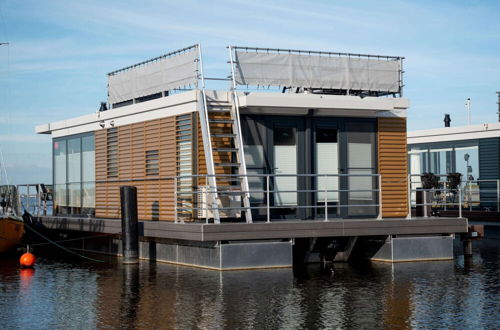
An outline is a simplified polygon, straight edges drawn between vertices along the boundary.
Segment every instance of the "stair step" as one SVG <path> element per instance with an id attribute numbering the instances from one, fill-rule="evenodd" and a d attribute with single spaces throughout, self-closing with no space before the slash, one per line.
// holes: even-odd
<path id="1" fill-rule="evenodd" d="M 223 138 L 227 137 L 232 138 L 236 136 L 235 134 L 219 134 L 215 133 L 210 135 L 213 137 L 218 137 Z"/>
<path id="2" fill-rule="evenodd" d="M 238 167 L 241 165 L 237 163 L 214 163 L 215 166 L 226 167 Z"/>
<path id="3" fill-rule="evenodd" d="M 216 176 L 216 181 L 220 181 L 229 182 L 227 181 L 235 182 L 239 182 L 241 179 L 241 177 L 233 176 L 218 176 L 217 178 Z"/>
<path id="4" fill-rule="evenodd" d="M 239 150 L 236 148 L 216 148 L 218 147 L 214 148 L 211 150 L 218 152 L 236 152 Z"/>
<path id="5" fill-rule="evenodd" d="M 231 119 L 209 119 L 209 123 L 216 123 L 231 124 L 235 121 Z"/>
<path id="6" fill-rule="evenodd" d="M 225 101 L 209 101 L 208 100 L 207 105 L 212 106 L 231 106 L 231 102 Z"/>
<path id="7" fill-rule="evenodd" d="M 230 113 L 231 109 L 215 109 L 211 108 L 207 110 L 209 111 L 207 112 L 212 113 Z"/>

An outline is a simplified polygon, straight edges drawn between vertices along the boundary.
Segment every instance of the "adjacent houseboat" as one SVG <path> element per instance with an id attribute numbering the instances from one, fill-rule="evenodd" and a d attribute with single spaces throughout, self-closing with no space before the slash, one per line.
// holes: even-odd
<path id="1" fill-rule="evenodd" d="M 420 186 L 420 175 L 424 173 L 432 173 L 438 177 L 442 187 L 446 185 L 450 173 L 458 173 L 460 177 L 460 186 L 463 192 L 463 198 L 467 211 L 500 211 L 500 122 L 466 126 L 450 127 L 413 131 L 408 133 L 408 146 L 409 168 L 412 179 L 412 186 L 415 188 Z"/>
<path id="2" fill-rule="evenodd" d="M 36 132 L 53 136 L 54 215 L 40 218 L 48 228 L 114 233 L 119 229 L 120 202 L 119 187 L 125 185 L 137 186 L 139 217 L 142 221 L 141 257 L 219 269 L 279 266 L 291 265 L 292 248 L 300 240 L 307 240 L 308 252 L 326 246 L 341 246 L 347 257 L 355 248 L 358 237 L 367 237 L 380 243 L 371 255 L 373 259 L 392 261 L 427 259 L 447 259 L 452 257 L 451 241 L 453 233 L 466 231 L 466 219 L 411 219 L 409 210 L 406 117 L 409 101 L 403 97 L 403 57 L 264 48 L 229 47 L 230 79 L 204 77 L 200 45 L 194 45 L 108 74 L 108 100 L 99 111 L 85 116 L 38 126 Z M 208 90 L 205 85 L 216 80 L 228 82 L 228 90 Z M 109 252 L 118 251 L 119 239 L 101 248 Z"/>

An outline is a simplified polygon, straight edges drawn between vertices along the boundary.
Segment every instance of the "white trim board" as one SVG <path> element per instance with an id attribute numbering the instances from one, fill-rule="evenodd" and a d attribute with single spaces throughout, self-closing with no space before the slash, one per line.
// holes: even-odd
<path id="1" fill-rule="evenodd" d="M 409 103 L 407 99 L 397 98 L 387 98 L 344 96 L 309 94 L 252 92 L 250 93 L 238 93 L 242 113 L 292 115 L 303 115 L 313 108 L 316 116 L 363 117 L 406 117 L 406 113 Z M 34 131 L 39 134 L 50 134 L 54 137 L 59 137 L 94 131 L 104 128 L 115 127 L 197 111 L 201 104 L 199 91 L 195 90 L 134 104 L 78 117 L 37 126 Z M 227 102 L 228 98 L 228 91 L 207 91 L 208 100 Z"/>
<path id="2" fill-rule="evenodd" d="M 199 94 L 196 90 L 187 92 L 140 103 L 130 105 L 101 112 L 97 112 L 87 115 L 70 119 L 37 126 L 35 132 L 39 134 L 52 134 L 53 137 L 58 137 L 99 130 L 103 128 L 99 123 L 104 123 L 104 128 L 115 127 L 156 119 L 178 115 L 191 112 L 198 111 L 197 106 L 197 98 Z"/>
<path id="3" fill-rule="evenodd" d="M 500 123 L 487 123 L 480 125 L 463 126 L 457 127 L 444 127 L 436 129 L 412 131 L 408 133 L 407 143 L 409 144 L 431 143 L 436 142 L 444 142 L 479 139 L 500 137 Z"/>

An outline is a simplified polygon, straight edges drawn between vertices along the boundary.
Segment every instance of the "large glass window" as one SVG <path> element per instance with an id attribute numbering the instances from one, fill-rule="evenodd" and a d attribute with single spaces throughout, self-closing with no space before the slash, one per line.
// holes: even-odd
<path id="1" fill-rule="evenodd" d="M 69 214 L 79 214 L 81 206 L 81 137 L 74 138 L 68 139 L 67 143 L 68 147 L 67 162 L 67 173 L 68 193 L 69 201 L 68 199 Z"/>
<path id="2" fill-rule="evenodd" d="M 54 139 L 53 147 L 54 161 L 53 159 L 54 173 L 54 210 L 54 214 L 91 215 L 95 214 L 95 156 L 94 137 L 93 133 L 85 134 L 62 138 Z"/>
<path id="3" fill-rule="evenodd" d="M 444 146 L 443 143 L 414 145 L 410 146 L 408 153 L 409 157 L 409 167 L 410 173 L 416 177 L 423 173 L 430 172 L 437 174 L 445 175 L 451 173 L 457 172 L 462 174 L 462 181 L 471 180 L 477 180 L 479 175 L 479 165 L 478 142 L 475 140 L 472 141 L 452 142 Z"/>
<path id="4" fill-rule="evenodd" d="M 375 161 L 374 157 L 375 153 L 375 128 L 373 124 L 368 122 L 362 123 L 353 122 L 351 123 L 346 123 L 347 139 L 347 173 L 353 176 L 348 176 L 348 205 L 356 205 L 353 207 L 348 207 L 348 215 L 353 216 L 364 216 L 378 213 L 375 207 L 376 202 L 375 183 L 375 177 L 371 175 L 375 174 Z"/>
<path id="5" fill-rule="evenodd" d="M 462 180 L 477 180 L 479 176 L 479 160 L 478 145 L 469 143 L 463 143 L 455 145 L 455 154 L 456 172 L 462 173 Z"/>
<path id="6" fill-rule="evenodd" d="M 94 135 L 82 136 L 82 201 L 83 213 L 87 213 L 95 208 L 95 162 Z"/>
<path id="7" fill-rule="evenodd" d="M 66 169 L 66 163 L 67 159 L 66 155 L 67 151 L 66 152 L 67 141 L 61 139 L 53 142 L 54 168 L 54 173 L 53 177 L 54 185 L 54 192 L 55 196 L 54 201 L 54 209 L 55 213 L 62 214 L 67 213 L 67 189 L 66 184 L 67 180 Z"/>
<path id="8" fill-rule="evenodd" d="M 297 154 L 296 127 L 274 127 L 274 147 L 275 159 L 274 168 L 277 175 L 275 185 L 276 185 L 275 204 L 279 206 L 293 206 L 297 205 L 297 179 Z"/>
<path id="9" fill-rule="evenodd" d="M 431 146 L 429 154 L 430 166 L 430 172 L 437 174 L 445 175 L 452 172 L 452 148 L 448 147 L 444 148 L 437 146 Z"/>
<path id="10" fill-rule="evenodd" d="M 316 146 L 315 144 L 316 169 L 315 173 L 320 174 L 336 175 L 338 172 L 339 157 L 338 152 L 338 142 L 337 129 L 331 128 L 316 128 Z M 316 195 L 317 206 L 324 205 L 325 201 L 329 205 L 337 205 L 339 201 L 339 177 L 335 176 L 319 176 L 317 179 L 316 186 L 319 191 Z M 338 209 L 336 208 L 330 207 L 328 211 L 329 215 L 338 214 Z M 318 207 L 318 216 L 324 215 L 325 211 L 324 208 Z M 325 194 L 324 190 L 330 190 Z"/>

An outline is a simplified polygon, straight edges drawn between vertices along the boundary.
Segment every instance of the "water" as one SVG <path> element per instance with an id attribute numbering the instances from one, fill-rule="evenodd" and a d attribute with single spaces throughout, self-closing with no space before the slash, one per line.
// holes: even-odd
<path id="1" fill-rule="evenodd" d="M 500 328 L 500 240 L 485 240 L 475 243 L 472 264 L 460 256 L 454 261 L 392 264 L 366 263 L 353 265 L 336 264 L 333 271 L 324 271 L 316 264 L 295 272 L 288 269 L 220 272 L 162 264 L 143 262 L 137 266 L 123 266 L 110 257 L 105 264 L 87 262 L 72 262 L 60 256 L 41 257 L 34 271 L 18 269 L 17 259 L 0 259 L 0 322 L 2 329 L 71 329 L 112 328 L 157 329 L 253 329 L 317 329 L 345 328 L 360 329 L 396 328 Z"/>

